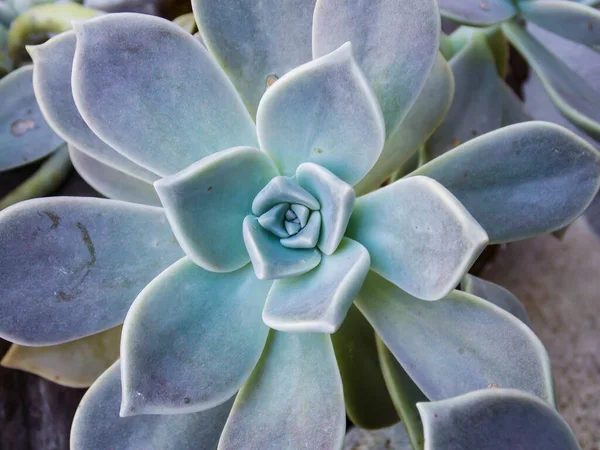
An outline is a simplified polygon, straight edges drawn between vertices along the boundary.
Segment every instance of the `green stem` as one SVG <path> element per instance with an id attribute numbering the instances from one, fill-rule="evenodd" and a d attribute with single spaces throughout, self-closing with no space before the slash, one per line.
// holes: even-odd
<path id="1" fill-rule="evenodd" d="M 66 144 L 63 144 L 60 148 L 53 153 L 40 167 L 32 176 L 0 200 L 0 210 L 19 202 L 22 201 L 47 195 L 51 193 L 59 187 L 66 179 L 71 172 L 72 166 Z"/>
<path id="2" fill-rule="evenodd" d="M 65 2 L 66 3 L 44 4 L 29 9 L 17 17 L 12 23 L 9 30 L 8 41 L 8 48 L 9 56 L 15 61 L 21 61 L 25 45 L 29 44 L 33 36 L 42 34 L 59 33 L 72 29 L 72 20 L 86 20 L 103 13 L 93 9 L 83 7 L 77 3 Z"/>

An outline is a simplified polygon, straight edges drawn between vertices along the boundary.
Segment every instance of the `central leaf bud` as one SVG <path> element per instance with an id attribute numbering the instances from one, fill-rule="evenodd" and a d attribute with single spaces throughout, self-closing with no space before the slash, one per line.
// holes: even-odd
<path id="1" fill-rule="evenodd" d="M 319 211 L 320 205 L 316 199 L 293 180 L 285 177 L 275 177 L 257 196 L 253 205 L 253 210 L 260 212 L 266 208 L 270 208 L 258 216 L 258 222 L 263 228 L 279 238 L 281 245 L 290 248 L 302 248 L 307 249 L 315 247 L 319 239 L 321 226 L 321 215 Z"/>
<path id="2" fill-rule="evenodd" d="M 322 256 L 332 255 L 341 243 L 354 206 L 355 196 L 353 188 L 327 169 L 314 163 L 307 162 L 299 166 L 294 177 L 280 176 L 274 177 L 256 196 L 252 204 L 252 214 L 245 216 L 243 224 L 243 238 L 257 277 L 264 280 L 297 276 L 310 271 L 320 264 Z"/>

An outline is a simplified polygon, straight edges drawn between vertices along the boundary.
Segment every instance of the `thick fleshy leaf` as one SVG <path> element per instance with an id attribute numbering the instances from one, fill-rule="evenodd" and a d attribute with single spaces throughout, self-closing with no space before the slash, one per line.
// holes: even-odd
<path id="1" fill-rule="evenodd" d="M 399 421 L 383 378 L 377 351 L 375 332 L 368 322 L 355 306 L 351 306 L 345 319 L 338 331 L 331 336 L 337 362 L 342 377 L 346 412 L 352 422 L 360 428 L 375 429 L 390 426 Z"/>
<path id="2" fill-rule="evenodd" d="M 431 72 L 424 86 L 410 110 L 392 135 L 388 137 L 382 153 L 376 164 L 366 176 L 354 187 L 358 196 L 376 189 L 395 170 L 401 167 L 416 153 L 418 149 L 430 136 L 443 120 L 451 105 L 454 93 L 454 78 L 449 66 L 443 56 L 439 53 Z"/>
<path id="3" fill-rule="evenodd" d="M 2 360 L 2 366 L 31 372 L 61 385 L 80 388 L 88 387 L 119 358 L 119 347 L 121 332 L 121 326 L 103 332 L 62 344 L 44 347 L 30 347 L 13 344 Z"/>
<path id="4" fill-rule="evenodd" d="M 128 174 L 120 171 L 99 161 L 69 144 L 69 154 L 73 165 L 81 177 L 97 191 L 107 197 L 119 200 L 156 206 L 160 206 L 161 204 L 153 185 Z"/>
<path id="5" fill-rule="evenodd" d="M 262 323 L 261 312 L 272 283 L 257 280 L 250 265 L 236 271 L 223 274 L 207 271 L 197 266 L 188 258 L 183 258 L 155 278 L 140 294 L 131 307 L 123 326 L 122 351 L 123 395 L 121 415 L 189 413 L 213 408 L 231 398 L 247 379 L 259 359 L 267 338 L 268 328 Z"/>
<path id="6" fill-rule="evenodd" d="M 119 410 L 121 399 L 121 372 L 120 363 L 116 363 L 97 380 L 84 396 L 76 412 L 71 430 L 70 449 L 75 450 L 93 450 L 106 449 L 135 450 L 194 449 L 211 450 L 215 449 L 233 402 L 229 401 L 215 408 L 203 412 L 187 414 L 148 415 L 129 417 L 119 417 Z"/>
<path id="7" fill-rule="evenodd" d="M 490 25 L 507 20 L 516 15 L 518 11 L 512 0 L 438 0 L 440 11 L 443 17 L 465 24 L 481 26 L 486 25 Z"/>
<path id="8" fill-rule="evenodd" d="M 342 323 L 369 270 L 370 260 L 367 250 L 360 244 L 349 239 L 344 239 L 333 255 L 323 255 L 320 264 L 313 270 L 300 276 L 289 279 L 275 281 L 266 301 L 263 313 L 263 320 L 271 328 L 284 332 L 335 333 Z"/>
<path id="9" fill-rule="evenodd" d="M 162 176 L 173 174 L 206 156 L 224 149 L 242 145 L 257 146 L 253 122 L 230 81 L 201 44 L 191 35 L 167 20 L 145 15 L 123 13 L 104 16 L 75 25 L 77 44 L 73 66 L 73 96 L 79 111 L 88 125 L 99 137 L 121 153 L 140 165 Z"/>
<path id="10" fill-rule="evenodd" d="M 284 226 L 285 216 L 290 207 L 290 203 L 279 203 L 260 216 L 258 219 L 258 223 L 264 228 L 277 236 L 281 238 L 286 238 L 290 236 Z"/>
<path id="11" fill-rule="evenodd" d="M 450 47 L 450 55 L 449 59 L 458 54 L 472 39 L 474 35 L 483 38 L 494 58 L 498 74 L 501 78 L 505 78 L 508 72 L 509 58 L 509 45 L 503 34 L 501 24 L 483 28 L 477 27 L 461 26 L 453 32 L 448 39 Z"/>
<path id="12" fill-rule="evenodd" d="M 503 30 L 506 36 L 532 67 L 540 79 L 547 93 L 561 113 L 574 124 L 595 139 L 600 139 L 600 110 L 597 106 L 600 102 L 600 93 L 594 89 L 579 75 L 572 70 L 560 59 L 554 54 L 548 50 L 536 39 L 520 25 L 511 22 L 503 24 Z"/>
<path id="13" fill-rule="evenodd" d="M 512 315 L 491 303 L 464 292 L 454 291 L 443 299 L 436 302 L 424 302 L 410 295 L 371 271 L 355 303 L 407 373 L 428 398 L 435 401 L 452 397 L 493 385 L 509 388 L 514 388 L 533 393 L 549 403 L 553 403 L 552 377 L 549 358 L 541 342 L 528 327 Z"/>
<path id="14" fill-rule="evenodd" d="M 356 60 L 372 86 L 383 111 L 387 135 L 392 136 L 395 129 L 406 115 L 424 85 L 438 53 L 440 29 L 440 18 L 436 0 L 377 0 L 318 0 L 315 9 L 313 28 L 313 57 L 320 57 L 334 50 L 346 42 L 352 43 Z"/>
<path id="15" fill-rule="evenodd" d="M 502 126 L 506 126 L 528 121 L 532 120 L 532 118 L 526 110 L 523 102 L 507 84 L 504 80 L 499 80 L 500 84 L 500 91 L 502 111 Z"/>
<path id="16" fill-rule="evenodd" d="M 342 240 L 355 205 L 355 193 L 351 186 L 338 178 L 328 170 L 316 164 L 310 163 L 304 163 L 299 166 L 296 175 L 297 182 L 316 198 L 320 205 L 320 211 L 322 222 L 318 245 L 320 250 L 327 255 L 333 254 Z"/>
<path id="17" fill-rule="evenodd" d="M 472 140 L 439 157 L 414 172 L 409 176 L 424 175 L 437 180 L 455 195 L 487 232 L 492 244 L 522 239 L 559 229 L 575 220 L 586 208 L 596 194 L 600 181 L 600 154 L 589 144 L 571 132 L 554 124 L 533 121 L 503 128 Z"/>
<path id="18" fill-rule="evenodd" d="M 196 19 L 207 47 L 228 74 L 251 114 L 254 117 L 261 98 L 270 84 L 292 69 L 311 60 L 311 31 L 315 0 L 270 0 L 258 2 L 254 0 L 193 0 L 192 4 Z"/>
<path id="19" fill-rule="evenodd" d="M 263 449 L 294 450 L 302 448 L 311 449 L 340 449 L 343 443 L 345 427 L 344 402 L 342 384 L 330 338 L 324 334 L 295 334 L 272 331 L 260 361 L 251 376 L 238 395 L 223 431 L 219 444 L 219 450 L 240 449 Z"/>
<path id="20" fill-rule="evenodd" d="M 289 237 L 280 240 L 280 243 L 284 246 L 289 248 L 306 249 L 312 249 L 317 245 L 321 231 L 322 219 L 322 213 L 319 211 L 313 211 L 306 225 L 299 232 Z M 285 222 L 286 226 L 291 222 Z M 301 223 L 297 226 L 302 227 Z"/>
<path id="21" fill-rule="evenodd" d="M 44 157 L 58 148 L 64 141 L 48 126 L 41 113 L 34 94 L 32 85 L 33 71 L 32 66 L 25 66 L 0 79 L 0 97 L 2 101 L 0 105 L 0 172 L 24 165 Z"/>
<path id="22" fill-rule="evenodd" d="M 500 86 L 500 80 L 497 73 L 494 58 L 483 36 L 474 34 L 464 48 L 449 62 L 455 81 L 455 93 L 452 105 L 445 119 L 432 135 L 426 145 L 426 151 L 428 159 L 432 159 L 473 138 L 501 127 L 502 119 L 502 106 Z"/>
<path id="23" fill-rule="evenodd" d="M 423 427 L 421 419 L 417 409 L 417 402 L 429 401 L 423 393 L 413 381 L 393 355 L 381 340 L 377 338 L 377 347 L 383 375 L 388 390 L 394 405 L 406 430 L 407 434 L 415 449 L 422 449 L 424 445 Z"/>
<path id="24" fill-rule="evenodd" d="M 600 11 L 590 6 L 572 1 L 568 2 L 561 0 L 538 0 L 534 1 L 521 1 L 519 4 L 520 13 L 523 18 L 570 40 L 582 43 L 591 46 L 600 44 Z"/>
<path id="25" fill-rule="evenodd" d="M 425 450 L 433 450 L 450 448 L 498 450 L 513 449 L 542 450 L 580 450 L 576 438 L 568 425 L 556 410 L 532 395 L 512 389 L 488 389 L 474 392 L 456 398 L 430 403 L 419 403 L 418 408 L 423 420 L 426 445 Z"/>
<path id="26" fill-rule="evenodd" d="M 22 345 L 53 345 L 73 340 L 100 332 L 122 323 L 131 304 L 142 288 L 164 269 L 182 256 L 163 211 L 159 208 L 103 199 L 65 197 L 29 200 L 0 211 L 0 337 Z"/>
<path id="27" fill-rule="evenodd" d="M 68 31 L 55 36 L 40 46 L 27 46 L 28 51 L 34 61 L 33 86 L 36 97 L 45 118 L 58 135 L 81 151 L 103 163 L 115 169 L 150 183 L 158 179 L 158 175 L 139 166 L 116 151 L 96 136 L 83 120 L 73 100 L 71 80 L 73 61 L 76 43 L 76 38 L 73 31 Z"/>
<path id="28" fill-rule="evenodd" d="M 390 185 L 357 199 L 355 210 L 348 226 L 347 236 L 364 245 L 371 255 L 372 269 L 410 294 L 425 300 L 437 300 L 445 296 L 456 286 L 487 244 L 487 234 L 464 207 L 442 185 L 426 177 L 399 180 Z"/>
<path id="29" fill-rule="evenodd" d="M 315 197 L 298 185 L 296 181 L 288 177 L 283 176 L 279 176 L 272 179 L 256 196 L 252 203 L 252 213 L 258 216 L 265 213 L 275 206 L 282 203 L 296 203 L 301 204 L 313 210 L 318 210 L 320 207 L 319 203 Z"/>
<path id="30" fill-rule="evenodd" d="M 299 165 L 305 162 L 313 162 L 324 167 L 349 184 L 356 184 L 373 166 L 381 153 L 385 139 L 385 129 L 380 107 L 367 80 L 353 58 L 351 44 L 347 43 L 338 49 L 316 60 L 296 68 L 280 79 L 267 91 L 260 103 L 257 114 L 257 129 L 261 148 L 270 154 L 284 176 L 293 176 Z"/>
<path id="31" fill-rule="evenodd" d="M 208 270 L 222 272 L 236 270 L 244 266 L 249 260 L 242 234 L 242 224 L 244 219 L 251 211 L 254 198 L 277 173 L 277 169 L 265 153 L 251 147 L 236 147 L 212 154 L 176 174 L 157 181 L 155 186 L 174 233 L 185 252 L 195 263 Z"/>
<path id="32" fill-rule="evenodd" d="M 468 293 L 484 299 L 512 314 L 531 328 L 531 322 L 527 313 L 524 307 L 518 299 L 509 291 L 503 287 L 494 283 L 482 279 L 468 273 L 461 282 L 461 289 Z"/>
<path id="33" fill-rule="evenodd" d="M 280 239 L 262 227 L 255 216 L 247 215 L 243 222 L 243 238 L 256 275 L 260 280 L 268 280 L 301 275 L 315 268 L 321 262 L 321 253 L 315 249 L 302 249 L 288 248 L 280 244 Z"/>

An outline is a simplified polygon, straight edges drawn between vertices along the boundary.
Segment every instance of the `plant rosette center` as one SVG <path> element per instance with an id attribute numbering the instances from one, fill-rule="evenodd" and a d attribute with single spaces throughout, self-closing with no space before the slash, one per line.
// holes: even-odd
<path id="1" fill-rule="evenodd" d="M 321 260 L 321 252 L 330 255 L 337 249 L 346 230 L 355 202 L 355 195 L 352 187 L 321 166 L 311 163 L 303 163 L 298 169 L 295 177 L 291 178 L 282 176 L 275 177 L 258 193 L 252 204 L 252 215 L 248 215 L 244 220 L 243 231 L 244 241 L 258 278 L 263 280 L 283 278 L 303 274 L 317 266 Z"/>

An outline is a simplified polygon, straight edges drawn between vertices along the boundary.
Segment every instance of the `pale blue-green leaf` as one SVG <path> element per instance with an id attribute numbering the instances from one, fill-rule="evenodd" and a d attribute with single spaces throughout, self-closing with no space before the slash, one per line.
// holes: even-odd
<path id="1" fill-rule="evenodd" d="M 49 127 L 41 113 L 34 94 L 32 82 L 33 66 L 23 66 L 0 80 L 0 97 L 2 101 L 0 107 L 0 172 L 18 167 L 43 158 L 58 148 L 64 141 Z"/>
<path id="2" fill-rule="evenodd" d="M 68 31 L 55 36 L 40 46 L 28 46 L 27 49 L 34 63 L 33 85 L 35 94 L 45 118 L 58 135 L 81 151 L 96 159 L 106 165 L 147 182 L 151 183 L 159 178 L 156 174 L 136 164 L 116 151 L 95 135 L 82 118 L 73 100 L 71 80 L 74 54 L 75 54 L 76 38 L 73 31 Z"/>
<path id="3" fill-rule="evenodd" d="M 243 449 L 282 450 L 313 449 L 340 449 L 343 443 L 345 427 L 345 416 L 342 384 L 330 338 L 324 334 L 294 334 L 271 331 L 263 355 L 248 381 L 238 394 L 218 445 L 218 450 Z"/>
<path id="4" fill-rule="evenodd" d="M 494 58 L 483 35 L 473 34 L 468 42 L 456 56 L 449 63 L 455 79 L 455 93 L 452 105 L 445 119 L 432 135 L 426 145 L 426 152 L 428 159 L 433 159 L 445 153 L 453 148 L 478 136 L 501 127 L 502 119 L 502 100 L 500 88 L 500 79 L 497 72 Z"/>
<path id="5" fill-rule="evenodd" d="M 580 450 L 576 438 L 568 425 L 556 410 L 532 395 L 513 389 L 488 389 L 481 390 L 443 401 L 417 404 L 424 424 L 425 450 L 450 449 L 448 448 L 497 450 L 516 449 L 539 450 Z"/>
<path id="6" fill-rule="evenodd" d="M 352 44 L 358 64 L 364 72 L 375 92 L 383 111 L 387 136 L 392 136 L 394 132 L 408 112 L 424 85 L 438 53 L 441 24 L 436 0 L 351 0 L 318 0 L 315 9 L 313 28 L 313 57 L 320 57 L 334 50 L 349 40 Z"/>
<path id="7" fill-rule="evenodd" d="M 165 270 L 143 290 L 132 305 L 124 323 L 121 352 L 123 395 L 121 415 L 189 413 L 213 408 L 231 398 L 240 388 L 249 376 L 259 359 L 267 338 L 268 330 L 261 318 L 261 313 L 272 283 L 257 280 L 250 265 L 236 271 L 223 274 L 207 271 L 199 267 L 186 257 Z"/>
<path id="8" fill-rule="evenodd" d="M 464 292 L 454 291 L 438 302 L 424 302 L 410 295 L 374 273 L 370 272 L 355 303 L 407 373 L 430 400 L 441 400 L 493 385 L 501 387 L 514 388 L 533 393 L 549 403 L 554 403 L 550 361 L 542 343 L 528 327 L 512 315 L 491 303 Z"/>
<path id="9" fill-rule="evenodd" d="M 359 291 L 370 268 L 370 258 L 366 249 L 360 244 L 349 239 L 344 239 L 334 254 L 323 256 L 319 265 L 313 270 L 300 276 L 289 279 L 275 281 L 267 299 L 262 316 L 265 323 L 271 328 L 286 332 L 319 333 L 333 333 L 337 331 L 345 318 L 347 312 Z"/>
<path id="10" fill-rule="evenodd" d="M 295 213 L 297 217 L 300 222 L 301 227 L 305 227 L 310 217 L 310 210 L 306 206 L 298 204 L 292 204 L 291 206 L 291 210 Z"/>
<path id="11" fill-rule="evenodd" d="M 423 393 L 413 381 L 383 342 L 378 337 L 377 342 L 377 348 L 382 371 L 385 382 L 391 398 L 414 449 L 422 450 L 424 445 L 423 426 L 416 406 L 418 402 L 429 401 Z"/>
<path id="12" fill-rule="evenodd" d="M 314 210 L 305 226 L 292 236 L 280 240 L 280 243 L 284 246 L 290 248 L 307 249 L 311 249 L 316 246 L 320 236 L 322 220 L 322 213 Z M 297 227 L 303 227 L 300 222 Z M 285 222 L 287 227 L 289 222 Z"/>
<path id="13" fill-rule="evenodd" d="M 461 282 L 461 289 L 466 292 L 486 300 L 512 314 L 531 328 L 531 323 L 528 315 L 524 307 L 518 299 L 509 291 L 503 287 L 494 283 L 490 282 L 467 273 Z"/>
<path id="14" fill-rule="evenodd" d="M 298 223 L 286 221 L 284 224 L 285 229 L 289 236 L 292 236 L 297 234 L 300 230 L 300 224 Z"/>
<path id="15" fill-rule="evenodd" d="M 338 331 L 331 336 L 336 358 L 343 383 L 346 412 L 350 419 L 357 427 L 369 429 L 376 429 L 389 426 L 399 421 L 383 378 L 377 351 L 375 332 L 368 322 L 353 304 L 349 309 L 345 319 Z"/>
<path id="16" fill-rule="evenodd" d="M 176 174 L 157 181 L 155 186 L 174 233 L 185 252 L 195 263 L 208 270 L 222 272 L 236 270 L 244 266 L 249 260 L 242 236 L 242 224 L 244 219 L 251 211 L 253 199 L 278 172 L 266 154 L 256 149 L 248 147 L 236 147 L 212 154 Z"/>
<path id="17" fill-rule="evenodd" d="M 64 197 L 31 200 L 19 203 L 0 212 L 0 321 L 0 334 L 3 338 L 22 345 L 51 345 L 66 342 L 97 333 L 122 323 L 131 304 L 142 288 L 163 270 L 184 255 L 175 240 L 163 211 L 159 208 L 105 199 Z"/>
<path id="18" fill-rule="evenodd" d="M 258 219 L 259 224 L 264 228 L 277 236 L 281 238 L 287 238 L 289 235 L 284 226 L 285 216 L 290 207 L 290 203 L 279 203 L 260 216 Z"/>
<path id="19" fill-rule="evenodd" d="M 224 149 L 242 145 L 257 146 L 257 141 L 253 122 L 231 82 L 201 44 L 191 35 L 169 21 L 151 16 L 124 13 L 106 15 L 75 25 L 77 40 L 72 79 L 74 100 L 82 116 L 88 125 L 99 137 L 121 153 L 140 165 L 163 176 L 173 174 L 206 156 Z"/>
<path id="20" fill-rule="evenodd" d="M 56 345 L 40 347 L 30 347 L 13 344 L 3 358 L 1 362 L 2 366 L 26 371 L 42 377 L 64 386 L 79 388 L 87 388 L 119 358 L 119 347 L 121 332 L 121 325 L 97 334 L 65 343 Z"/>
<path id="21" fill-rule="evenodd" d="M 237 89 L 253 118 L 261 98 L 270 84 L 292 69 L 311 60 L 311 30 L 315 0 L 265 0 L 258 2 L 254 0 L 193 0 L 192 5 L 203 39 L 211 53 L 224 69 Z"/>
<path id="22" fill-rule="evenodd" d="M 300 187 L 296 181 L 288 177 L 283 176 L 279 176 L 272 179 L 267 186 L 265 186 L 252 202 L 252 213 L 259 216 L 269 211 L 272 207 L 282 203 L 297 203 L 305 206 L 312 210 L 318 210 L 320 206 L 316 198 L 304 189 Z"/>
<path id="23" fill-rule="evenodd" d="M 441 15 L 444 17 L 460 23 L 478 26 L 490 25 L 507 20 L 516 15 L 518 11 L 517 8 L 512 0 L 438 0 Z"/>
<path id="24" fill-rule="evenodd" d="M 510 22 L 503 24 L 503 30 L 506 36 L 532 67 L 540 79 L 547 93 L 561 113 L 578 127 L 595 139 L 600 139 L 600 110 L 598 106 L 600 102 L 600 93 L 591 87 L 582 77 L 572 70 L 560 59 L 545 47 L 527 31 L 517 23 Z"/>
<path id="25" fill-rule="evenodd" d="M 437 300 L 447 295 L 457 285 L 487 244 L 487 234 L 454 196 L 440 184 L 426 177 L 420 177 L 401 180 L 357 199 L 355 210 L 348 226 L 347 235 L 365 246 L 371 255 L 372 269 L 410 294 L 425 300 Z"/>
<path id="26" fill-rule="evenodd" d="M 600 11 L 590 6 L 584 4 L 571 1 L 557 0 L 538 0 L 534 1 L 520 1 L 519 5 L 520 13 L 523 18 L 570 40 L 582 43 L 591 46 L 600 44 Z"/>
<path id="27" fill-rule="evenodd" d="M 356 184 L 373 166 L 381 153 L 385 139 L 385 129 L 380 107 L 367 80 L 353 58 L 351 44 L 347 43 L 333 52 L 293 70 L 277 81 L 264 95 L 257 112 L 257 130 L 261 148 L 272 156 L 283 175 L 292 176 L 300 164 L 310 161 L 325 167 L 349 184 Z"/>
<path id="28" fill-rule="evenodd" d="M 73 145 L 69 145 L 69 154 L 73 165 L 81 177 L 97 191 L 107 197 L 119 200 L 155 206 L 160 206 L 161 204 L 153 185 L 143 181 L 126 173 L 120 171 L 97 160 L 85 153 L 76 149 Z"/>
<path id="29" fill-rule="evenodd" d="M 262 227 L 255 216 L 248 215 L 243 222 L 243 238 L 256 275 L 261 280 L 275 279 L 300 275 L 309 271 L 316 267 L 321 262 L 321 253 L 315 249 L 291 249 L 281 245 L 280 239 Z"/>
<path id="30" fill-rule="evenodd" d="M 320 250 L 327 255 L 331 255 L 338 247 L 343 237 L 354 208 L 355 200 L 355 193 L 351 186 L 323 167 L 312 163 L 304 163 L 299 166 L 296 172 L 298 183 L 315 197 L 319 201 L 322 220 L 321 231 L 318 244 Z"/>
<path id="31" fill-rule="evenodd" d="M 443 120 L 451 105 L 454 93 L 454 78 L 449 66 L 442 55 L 438 53 L 435 63 L 425 85 L 419 94 L 415 102 L 402 122 L 392 135 L 388 137 L 382 153 L 376 164 L 366 176 L 355 187 L 356 195 L 362 195 L 375 189 L 393 172 L 405 164 L 418 149 L 430 136 Z"/>
<path id="32" fill-rule="evenodd" d="M 597 192 L 600 181 L 600 154 L 589 144 L 571 132 L 554 124 L 534 121 L 502 128 L 472 140 L 439 157 L 409 175 L 424 175 L 435 179 L 452 192 L 489 234 L 490 243 L 507 242 L 526 238 L 560 229 L 574 220 L 585 210 Z"/>
<path id="33" fill-rule="evenodd" d="M 507 84 L 504 80 L 499 80 L 500 86 L 500 91 L 502 114 L 502 126 L 506 126 L 528 121 L 532 120 L 532 118 L 526 110 L 523 102 Z"/>
<path id="34" fill-rule="evenodd" d="M 216 448 L 221 432 L 232 406 L 233 401 L 229 401 L 215 408 L 203 412 L 188 414 L 147 415 L 128 417 L 119 417 L 119 410 L 121 399 L 121 372 L 120 363 L 116 363 L 96 381 L 84 396 L 76 412 L 71 430 L 70 450 L 106 450 L 110 449 L 129 450 L 180 450 L 185 449 L 212 450 Z"/>

